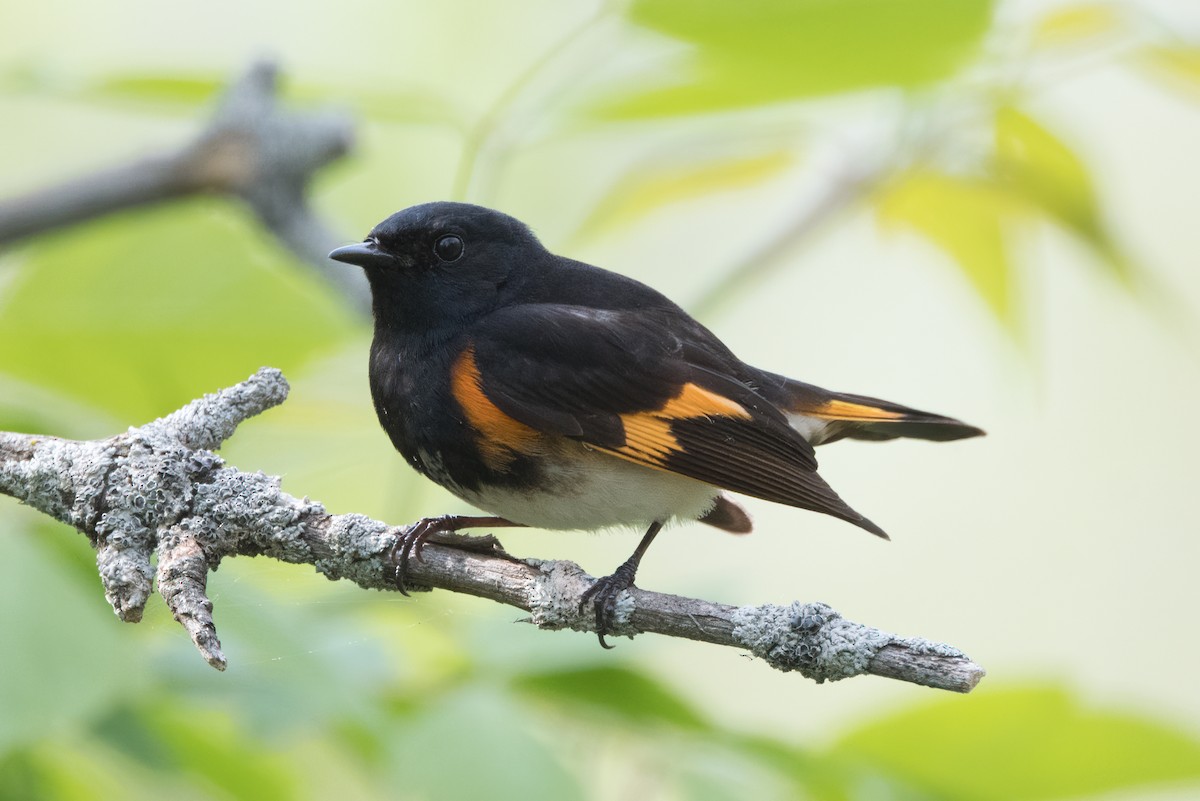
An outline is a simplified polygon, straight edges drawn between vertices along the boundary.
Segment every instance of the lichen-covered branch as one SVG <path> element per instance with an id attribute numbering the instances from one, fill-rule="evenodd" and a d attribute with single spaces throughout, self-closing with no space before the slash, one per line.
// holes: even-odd
<path id="1" fill-rule="evenodd" d="M 256 217 L 280 242 L 346 296 L 363 312 L 369 311 L 369 294 L 362 274 L 329 263 L 327 252 L 345 241 L 313 212 L 307 197 L 308 184 L 318 170 L 348 152 L 353 142 L 353 122 L 347 114 L 330 110 L 292 112 L 280 106 L 277 97 L 278 70 L 273 63 L 256 62 L 226 90 L 209 122 L 190 140 L 177 147 L 57 185 L 0 201 L 0 247 L 38 234 L 116 212 L 198 194 L 224 194 L 243 200 Z"/>
<path id="2" fill-rule="evenodd" d="M 395 590 L 384 563 L 397 529 L 360 515 L 331 515 L 318 503 L 282 492 L 277 478 L 227 467 L 213 452 L 242 421 L 284 401 L 288 386 L 280 371 L 264 368 L 243 383 L 203 398 L 166 417 L 102 441 L 81 442 L 24 434 L 0 433 L 0 490 L 83 532 L 97 551 L 97 564 L 108 601 L 122 620 L 139 621 L 156 579 L 159 592 L 207 662 L 221 670 L 226 666 L 206 591 L 207 576 L 226 556 L 264 555 L 287 562 L 310 564 L 331 579 L 348 579 L 367 589 Z M 819 682 L 870 673 L 964 693 L 974 688 L 985 672 L 953 647 L 914 638 L 902 638 L 847 620 L 820 603 L 737 607 L 633 588 L 620 600 L 615 635 L 655 633 L 747 649 L 776 669 L 799 672 Z M 573 562 L 518 559 L 504 552 L 493 537 L 436 536 L 409 569 L 411 583 L 487 598 L 528 611 L 530 622 L 542 628 L 594 631 L 594 615 L 579 611 L 579 599 L 592 580 Z"/>

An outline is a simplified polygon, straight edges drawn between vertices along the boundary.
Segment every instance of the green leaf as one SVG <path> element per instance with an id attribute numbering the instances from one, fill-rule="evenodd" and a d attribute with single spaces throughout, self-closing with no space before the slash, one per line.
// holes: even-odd
<path id="1" fill-rule="evenodd" d="M 41 765 L 26 751 L 12 751 L 0 758 L 0 801 L 39 801 L 50 797 L 48 782 Z"/>
<path id="2" fill-rule="evenodd" d="M 1087 167 L 1068 146 L 1035 120 L 1016 108 L 1005 106 L 997 110 L 995 122 L 996 149 L 993 171 L 999 185 L 1089 243 L 1115 275 L 1123 279 L 1131 278 L 1131 265 L 1113 239 L 1103 219 L 1094 185 Z"/>
<path id="3" fill-rule="evenodd" d="M 101 432 L 116 432 L 128 425 L 128 421 L 118 421 L 84 403 L 32 383 L 17 380 L 13 376 L 0 373 L 0 430 L 30 433 L 54 431 L 57 436 L 80 439 L 89 437 Z"/>
<path id="4" fill-rule="evenodd" d="M 747 798 L 762 801 L 813 797 L 802 791 L 798 793 L 788 777 L 770 769 L 753 755 L 735 749 L 723 748 L 711 741 L 693 739 L 678 746 L 681 753 L 674 759 L 663 759 L 669 764 L 673 764 L 678 771 L 681 796 L 689 801 L 742 801 Z"/>
<path id="5" fill-rule="evenodd" d="M 843 738 L 832 750 L 832 757 L 856 760 L 883 769 L 901 779 L 961 801 L 1039 801 L 1079 797 L 1170 782 L 1200 782 L 1200 741 L 1164 724 L 1129 714 L 1086 708 L 1064 690 L 1050 686 L 996 691 L 978 691 L 967 697 L 939 701 L 869 723 Z"/>
<path id="6" fill-rule="evenodd" d="M 863 773 L 864 769 L 858 768 L 854 771 L 845 770 L 838 760 L 823 758 L 815 758 L 809 753 L 779 740 L 759 735 L 741 735 L 732 737 L 729 743 L 740 752 L 755 759 L 783 779 L 791 783 L 797 796 L 840 801 L 849 797 L 853 773 Z"/>
<path id="7" fill-rule="evenodd" d="M 639 168 L 624 175 L 594 207 L 592 212 L 581 226 L 578 235 L 584 237 L 605 233 L 628 224 L 665 206 L 705 195 L 749 187 L 779 174 L 795 162 L 790 150 L 780 149 L 772 152 L 738 158 L 728 158 L 676 165 Z"/>
<path id="8" fill-rule="evenodd" d="M 285 755 L 267 748 L 242 728 L 238 718 L 223 710 L 192 707 L 158 698 L 148 700 L 138 708 L 112 720 L 112 725 L 101 730 L 128 749 L 131 756 L 168 774 L 184 774 L 224 791 L 230 798 L 239 798 L 286 801 L 296 796 L 295 782 Z"/>
<path id="9" fill-rule="evenodd" d="M 388 85 L 382 89 L 332 85 L 288 80 L 280 89 L 287 102 L 302 105 L 315 105 L 335 99 L 339 106 L 349 106 L 377 121 L 432 124 L 462 124 L 465 115 L 443 97 L 417 85 L 405 86 Z M 72 97 L 95 101 L 135 102 L 163 106 L 168 104 L 192 109 L 213 102 L 229 87 L 229 75 L 161 75 L 132 73 L 106 76 L 70 93 Z M 4 85 L 5 75 L 0 73 L 0 86 Z M 8 80 L 14 81 L 21 75 L 17 74 Z"/>
<path id="10" fill-rule="evenodd" d="M 266 235 L 251 229 L 245 216 L 232 205 L 216 200 L 198 200 L 99 221 L 32 244 L 22 270 L 0 299 L 0 371 L 99 407 L 132 425 L 171 411 L 190 399 L 241 380 L 264 364 L 292 370 L 355 331 L 350 314 L 330 291 L 292 261 Z"/>
<path id="11" fill-rule="evenodd" d="M 1200 47 L 1181 45 L 1158 45 L 1146 46 L 1138 55 L 1136 63 L 1145 68 L 1148 73 L 1158 78 L 1166 85 L 1180 90 L 1193 99 L 1200 98 Z"/>
<path id="12" fill-rule="evenodd" d="M 706 731 L 711 728 L 707 720 L 686 701 L 664 684 L 628 666 L 605 665 L 576 667 L 519 676 L 512 681 L 514 689 L 544 702 L 572 708 L 574 712 L 581 712 L 610 718 L 635 727 L 651 724 L 668 726 L 691 731 Z"/>
<path id="13" fill-rule="evenodd" d="M 1117 8 L 1109 3 L 1082 3 L 1053 9 L 1038 20 L 1033 31 L 1033 44 L 1039 47 L 1059 47 L 1083 44 L 1119 31 L 1122 26 L 1122 18 Z"/>
<path id="14" fill-rule="evenodd" d="M 114 755 L 93 742 L 62 738 L 45 740 L 33 747 L 11 753 L 0 759 L 0 801 L 92 801 L 96 799 L 120 799 L 124 801 L 156 801 L 167 796 L 174 801 L 199 801 L 199 794 L 189 792 L 184 788 L 142 773 L 131 773 L 134 767 L 114 759 Z"/>
<path id="15" fill-rule="evenodd" d="M 886 226 L 907 226 L 924 235 L 954 259 L 979 296 L 1001 321 L 1011 326 L 1015 325 L 1014 279 L 1006 238 L 1009 220 L 1019 208 L 1007 194 L 983 180 L 962 178 L 930 171 L 914 171 L 902 176 L 882 190 L 875 199 L 879 220 Z"/>
<path id="16" fill-rule="evenodd" d="M 1147 54 L 1156 60 L 1160 66 L 1170 69 L 1182 77 L 1195 81 L 1200 82 L 1200 47 L 1173 47 L 1162 46 L 1149 49 Z"/>
<path id="17" fill-rule="evenodd" d="M 216 75 L 171 75 L 125 74 L 106 77 L 94 83 L 79 94 L 85 98 L 147 101 L 157 103 L 166 102 L 198 105 L 214 99 L 228 84 L 228 78 Z"/>
<path id="18" fill-rule="evenodd" d="M 1014 275 L 1010 251 L 1012 237 L 1020 224 L 1032 218 L 1046 218 L 1087 242 L 1112 274 L 1128 284 L 1134 276 L 1133 266 L 1113 237 L 1104 220 L 1088 168 L 1067 145 L 1032 118 L 1017 109 L 1007 106 L 997 109 L 995 120 L 995 150 L 986 174 L 973 176 L 951 175 L 926 168 L 910 170 L 886 186 L 875 198 L 881 222 L 912 227 L 947 252 L 962 268 L 975 290 L 1000 320 L 1014 329 L 1018 323 Z"/>
<path id="19" fill-rule="evenodd" d="M 522 799 L 526 801 L 571 801 L 585 797 L 580 785 L 535 733 L 544 726 L 530 717 L 528 712 L 492 688 L 474 687 L 428 704 L 419 716 L 402 718 L 390 744 L 393 749 L 389 762 L 393 772 L 391 787 L 403 789 L 405 797 L 435 799 L 439 801 L 477 801 L 481 799 Z"/>
<path id="20" fill-rule="evenodd" d="M 1057 218 L 1070 227 L 1091 238 L 1096 237 L 1100 228 L 1094 189 L 1087 169 L 1076 155 L 1061 141 L 1039 123 L 1016 108 L 1005 106 L 997 110 L 995 121 L 996 148 L 993 169 L 1000 183 Z"/>
<path id="21" fill-rule="evenodd" d="M 991 21 L 993 0 L 745 0 L 736 3 L 718 0 L 635 0 L 630 10 L 631 21 L 692 45 L 682 69 L 673 70 L 647 90 L 640 79 L 636 88 L 604 100 L 597 111 L 604 117 L 633 118 L 715 111 L 883 86 L 915 87 L 949 77 L 975 52 Z"/>
<path id="22" fill-rule="evenodd" d="M 74 547 L 86 553 L 84 539 L 62 526 L 50 524 L 21 525 L 12 511 L 2 515 L 4 536 L 0 536 L 0 643 L 0 711 L 0 754 L 16 746 L 81 728 L 86 722 L 103 713 L 126 693 L 134 664 L 134 651 L 128 639 L 136 634 L 116 622 L 92 569 L 90 583 L 81 583 L 76 572 L 64 571 L 53 556 L 33 539 L 74 537 Z"/>

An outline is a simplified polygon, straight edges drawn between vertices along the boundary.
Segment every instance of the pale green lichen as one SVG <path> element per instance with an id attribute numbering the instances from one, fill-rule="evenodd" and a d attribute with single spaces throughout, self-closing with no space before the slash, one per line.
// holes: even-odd
<path id="1" fill-rule="evenodd" d="M 360 514 L 342 514 L 331 517 L 324 536 L 324 542 L 329 551 L 328 555 L 314 561 L 317 571 L 327 576 L 330 580 L 347 579 L 363 587 L 380 589 L 393 588 L 388 580 L 382 557 L 395 540 L 395 530 L 385 524 Z"/>
<path id="2" fill-rule="evenodd" d="M 539 569 L 539 573 L 530 593 L 531 621 L 540 628 L 556 630 L 565 628 L 577 631 L 595 631 L 595 617 L 591 605 L 587 604 L 581 612 L 579 605 L 580 595 L 593 581 L 577 564 L 566 561 L 527 559 L 526 563 Z M 609 633 L 614 636 L 633 636 L 636 632 L 629 626 L 636 605 L 630 590 L 624 590 L 617 597 L 614 615 Z"/>
<path id="3" fill-rule="evenodd" d="M 790 606 L 763 605 L 741 607 L 733 612 L 734 640 L 781 671 L 797 671 L 819 683 L 847 678 L 864 673 L 880 649 L 897 639 L 885 633 L 847 620 L 826 604 L 793 602 Z"/>

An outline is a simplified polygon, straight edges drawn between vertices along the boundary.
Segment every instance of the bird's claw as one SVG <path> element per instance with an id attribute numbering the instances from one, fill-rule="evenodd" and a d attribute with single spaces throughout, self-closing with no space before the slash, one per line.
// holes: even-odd
<path id="1" fill-rule="evenodd" d="M 422 561 L 422 552 L 425 542 L 432 536 L 440 531 L 447 530 L 451 519 L 447 516 L 421 519 L 397 534 L 387 553 L 384 565 L 389 566 L 393 582 L 402 595 L 409 596 L 407 579 L 410 557 L 415 557 L 417 561 Z"/>
<path id="2" fill-rule="evenodd" d="M 578 611 L 582 613 L 589 602 L 593 604 L 596 631 L 600 645 L 607 650 L 614 647 L 606 642 L 605 635 L 610 632 L 615 621 L 617 601 L 622 592 L 633 587 L 636 566 L 632 567 L 628 564 L 623 564 L 612 575 L 598 579 L 581 595 Z"/>

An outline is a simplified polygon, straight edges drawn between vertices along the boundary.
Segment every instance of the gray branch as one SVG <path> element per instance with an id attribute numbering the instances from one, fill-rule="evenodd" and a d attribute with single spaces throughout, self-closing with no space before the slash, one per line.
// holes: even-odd
<path id="1" fill-rule="evenodd" d="M 353 143 L 353 123 L 345 113 L 328 110 L 297 113 L 281 108 L 277 100 L 278 71 L 272 63 L 256 63 L 227 89 L 208 124 L 191 140 L 178 147 L 58 185 L 0 201 L 0 247 L 46 232 L 112 213 L 198 194 L 222 194 L 242 199 L 262 223 L 291 252 L 349 298 L 360 311 L 369 311 L 369 294 L 361 272 L 330 263 L 326 254 L 344 241 L 313 212 L 307 197 L 308 184 L 318 170 L 346 153 Z"/>
<path id="2" fill-rule="evenodd" d="M 156 579 L 158 591 L 208 663 L 221 670 L 226 666 L 206 591 L 207 576 L 226 556 L 263 555 L 286 562 L 310 564 L 330 579 L 348 579 L 367 589 L 394 590 L 384 561 L 398 529 L 358 514 L 330 515 L 319 503 L 282 493 L 278 478 L 229 468 L 212 452 L 245 420 L 284 401 L 289 387 L 279 370 L 264 368 L 241 384 L 193 402 L 173 414 L 105 440 L 82 442 L 17 433 L 0 433 L 0 491 L 84 532 L 97 552 L 97 565 L 107 599 L 122 620 L 139 621 Z M 870 674 L 968 693 L 985 674 L 982 668 L 948 645 L 892 635 L 845 619 L 821 603 L 737 607 L 634 588 L 618 602 L 617 636 L 651 632 L 748 650 L 778 670 L 798 672 L 819 682 Z M 409 570 L 413 584 L 486 598 L 525 610 L 538 628 L 594 631 L 594 615 L 578 611 L 579 598 L 593 580 L 572 562 L 519 559 L 504 552 L 495 538 L 443 535 L 432 541 Z"/>

